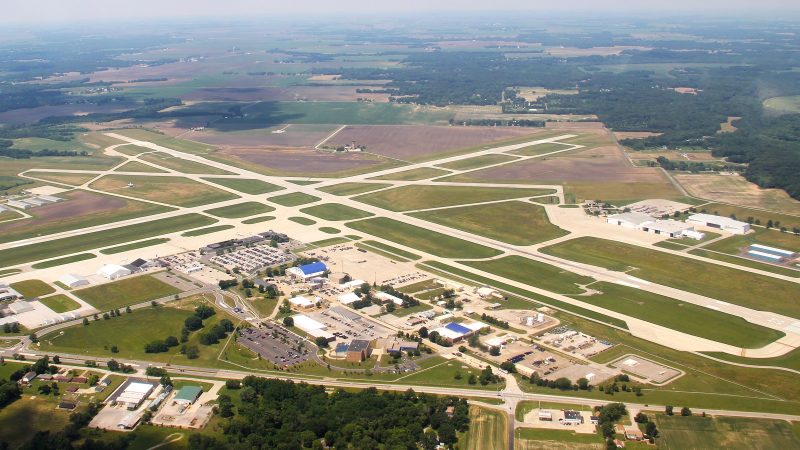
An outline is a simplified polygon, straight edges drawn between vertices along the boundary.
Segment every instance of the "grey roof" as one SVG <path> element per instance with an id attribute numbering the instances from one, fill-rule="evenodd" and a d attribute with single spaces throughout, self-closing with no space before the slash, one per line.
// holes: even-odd
<path id="1" fill-rule="evenodd" d="M 370 345 L 370 341 L 364 340 L 352 340 L 348 348 L 348 352 L 359 352 L 368 349 Z"/>

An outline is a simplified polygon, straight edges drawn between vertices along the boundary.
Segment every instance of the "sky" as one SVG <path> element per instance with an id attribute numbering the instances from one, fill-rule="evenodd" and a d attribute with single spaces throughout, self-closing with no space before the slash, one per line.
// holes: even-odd
<path id="1" fill-rule="evenodd" d="M 294 15 L 299 14 L 308 14 L 316 16 L 346 13 L 368 13 L 383 14 L 395 12 L 412 13 L 492 11 L 497 12 L 528 11 L 532 14 L 545 12 L 588 13 L 606 12 L 615 14 L 626 13 L 645 15 L 700 13 L 760 14 L 782 18 L 788 13 L 795 15 L 800 14 L 800 1 L 796 0 L 571 0 L 490 0 L 402 0 L 398 1 L 372 0 L 151 0 L 4 0 L 0 22 L 23 24 L 149 19 L 154 18 L 184 18 L 207 17 L 215 18 Z"/>

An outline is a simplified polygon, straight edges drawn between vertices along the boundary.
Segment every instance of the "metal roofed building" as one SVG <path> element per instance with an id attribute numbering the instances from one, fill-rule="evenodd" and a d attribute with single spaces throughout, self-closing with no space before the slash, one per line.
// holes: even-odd
<path id="1" fill-rule="evenodd" d="M 328 269 L 324 263 L 320 262 L 316 262 L 308 264 L 289 268 L 285 271 L 293 277 L 303 279 L 308 279 L 320 276 L 324 274 Z"/>
<path id="2" fill-rule="evenodd" d="M 90 284 L 87 278 L 74 274 L 66 274 L 59 278 L 58 281 L 59 282 L 70 288 L 74 288 Z"/>
<path id="3" fill-rule="evenodd" d="M 750 229 L 750 224 L 726 217 L 719 216 L 700 213 L 702 214 L 694 214 L 688 217 L 687 222 L 688 222 L 722 230 L 735 234 L 746 234 Z"/>
<path id="4" fill-rule="evenodd" d="M 31 208 L 32 206 L 31 204 L 15 200 L 10 200 L 5 203 L 9 206 L 19 209 L 25 210 Z"/>
<path id="5" fill-rule="evenodd" d="M 108 264 L 99 269 L 97 273 L 99 275 L 110 280 L 114 280 L 132 274 L 131 270 L 122 266 L 114 264 Z"/>
<path id="6" fill-rule="evenodd" d="M 291 305 L 300 308 L 306 309 L 311 308 L 318 304 L 318 301 L 313 301 L 302 296 L 296 296 L 288 300 Z"/>
<path id="7" fill-rule="evenodd" d="M 347 305 L 355 302 L 361 299 L 355 293 L 351 292 L 349 293 L 338 296 L 338 300 L 343 304 Z"/>
<path id="8" fill-rule="evenodd" d="M 292 316 L 293 322 L 294 320 L 294 325 L 307 333 L 311 332 L 313 330 L 325 330 L 327 326 L 305 315 L 301 314 L 296 315 Z"/>
<path id="9" fill-rule="evenodd" d="M 694 227 L 683 222 L 672 220 L 657 220 L 644 223 L 641 226 L 641 230 L 647 232 L 659 235 L 666 235 L 672 238 L 678 238 L 683 236 L 686 231 L 694 231 Z"/>
<path id="10" fill-rule="evenodd" d="M 139 407 L 146 398 L 152 393 L 155 388 L 155 384 L 134 381 L 124 388 L 123 392 L 118 396 L 116 397 L 115 401 L 124 405 L 130 410 L 134 410 Z"/>
<path id="11" fill-rule="evenodd" d="M 186 405 L 191 405 L 199 398 L 203 391 L 201 387 L 196 385 L 186 385 L 178 391 L 173 399 L 173 401 L 179 404 Z"/>
<path id="12" fill-rule="evenodd" d="M 631 229 L 639 229 L 643 223 L 653 221 L 653 217 L 646 214 L 634 212 L 629 212 L 608 216 L 607 219 L 607 223 Z"/>

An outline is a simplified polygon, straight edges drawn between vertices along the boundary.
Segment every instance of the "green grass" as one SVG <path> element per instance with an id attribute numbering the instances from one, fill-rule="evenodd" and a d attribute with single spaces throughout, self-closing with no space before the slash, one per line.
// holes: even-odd
<path id="1" fill-rule="evenodd" d="M 800 252 L 800 236 L 789 233 L 782 233 L 777 230 L 771 230 L 763 228 L 754 228 L 754 232 L 749 233 L 745 235 L 739 235 L 733 236 L 707 244 L 703 249 L 710 250 L 736 255 L 740 254 L 742 250 L 751 245 L 758 244 L 774 247 L 796 252 Z"/>
<path id="2" fill-rule="evenodd" d="M 27 298 L 32 298 L 50 294 L 55 292 L 54 288 L 48 284 L 40 280 L 26 280 L 18 282 L 12 283 L 9 286 L 14 289 Z"/>
<path id="3" fill-rule="evenodd" d="M 115 170 L 115 172 L 126 172 L 149 173 L 165 173 L 165 171 L 138 161 L 130 161 L 122 166 Z"/>
<path id="4" fill-rule="evenodd" d="M 414 181 L 423 180 L 450 174 L 450 171 L 427 167 L 420 167 L 422 168 L 413 169 L 371 178 L 373 180 L 383 180 L 406 181 Z"/>
<path id="5" fill-rule="evenodd" d="M 320 227 L 319 230 L 325 233 L 330 234 L 337 234 L 341 233 L 341 230 L 336 228 L 330 227 Z"/>
<path id="6" fill-rule="evenodd" d="M 785 214 L 779 212 L 775 212 L 756 209 L 719 203 L 711 203 L 696 207 L 699 211 L 706 210 L 707 213 L 728 217 L 733 213 L 738 220 L 746 221 L 750 216 L 755 220 L 759 220 L 761 225 L 766 226 L 769 220 L 779 221 L 781 226 L 785 226 L 790 230 L 794 227 L 800 227 L 800 216 Z"/>
<path id="7" fill-rule="evenodd" d="M 320 248 L 325 247 L 337 245 L 350 242 L 351 240 L 346 237 L 335 237 L 309 243 L 305 248 L 298 249 L 297 251 L 304 251 L 310 249 Z"/>
<path id="8" fill-rule="evenodd" d="M 411 307 L 395 309 L 391 314 L 398 317 L 405 317 L 409 315 L 418 313 L 426 311 L 432 309 L 432 306 L 422 303 Z"/>
<path id="9" fill-rule="evenodd" d="M 32 269 L 41 269 L 63 265 L 95 258 L 98 257 L 92 253 L 82 253 L 77 255 L 40 262 L 32 265 Z"/>
<path id="10" fill-rule="evenodd" d="M 307 225 L 307 226 L 316 224 L 317 222 L 309 218 L 304 217 L 300 216 L 292 216 L 294 217 L 289 217 L 288 220 L 298 223 L 302 225 Z"/>
<path id="11" fill-rule="evenodd" d="M 62 313 L 71 311 L 80 308 L 80 304 L 64 294 L 58 294 L 49 297 L 41 298 L 40 302 L 57 313 Z"/>
<path id="12" fill-rule="evenodd" d="M 286 180 L 289 182 L 298 185 L 302 185 L 302 186 L 314 184 L 318 183 L 321 181 L 313 180 Z"/>
<path id="13" fill-rule="evenodd" d="M 274 216 L 259 216 L 261 217 L 257 217 L 248 219 L 242 221 L 243 224 L 251 224 L 260 223 L 273 220 L 277 217 Z"/>
<path id="14" fill-rule="evenodd" d="M 493 188 L 446 186 L 405 186 L 370 194 L 366 194 L 356 197 L 356 200 L 392 211 L 404 211 L 442 207 L 473 203 L 529 197 L 553 193 L 552 189 L 504 188 Z"/>
<path id="15" fill-rule="evenodd" d="M 680 251 L 685 250 L 688 248 L 686 245 L 679 244 L 668 240 L 667 241 L 663 241 L 652 244 L 657 247 Z"/>
<path id="16" fill-rule="evenodd" d="M 510 153 L 515 155 L 526 156 L 534 156 L 543 154 L 567 149 L 571 147 L 570 145 L 557 143 L 540 143 L 542 144 L 533 145 L 509 152 Z"/>
<path id="17" fill-rule="evenodd" d="M 567 444 L 591 444 L 591 447 L 573 447 L 576 448 L 600 448 L 604 442 L 602 437 L 598 434 L 580 434 L 568 429 L 561 430 L 557 429 L 520 428 L 515 431 L 515 439 L 520 441 L 521 448 L 549 448 L 554 445 L 560 446 L 559 448 L 571 448 Z M 535 441 L 533 442 L 524 442 L 526 441 Z"/>
<path id="18" fill-rule="evenodd" d="M 464 231 L 516 245 L 529 245 L 554 239 L 569 234 L 562 229 L 551 224 L 544 207 L 521 201 L 509 201 L 511 202 L 468 206 L 464 207 L 412 213 L 412 216 Z"/>
<path id="19" fill-rule="evenodd" d="M 534 409 L 574 410 L 581 411 L 591 411 L 592 407 L 591 406 L 578 403 L 563 403 L 536 401 L 522 401 L 518 403 L 515 413 L 515 417 L 517 421 L 524 421 L 524 416 Z"/>
<path id="20" fill-rule="evenodd" d="M 586 291 L 577 285 L 585 285 L 594 281 L 592 277 L 580 276 L 553 266 L 515 255 L 487 261 L 470 261 L 462 263 L 483 271 L 526 284 L 560 294 L 580 294 Z"/>
<path id="21" fill-rule="evenodd" d="M 509 448 L 507 427 L 508 427 L 506 414 L 504 412 L 486 408 L 482 408 L 474 405 L 470 407 L 470 423 L 468 431 L 458 434 L 458 448 L 461 450 L 505 450 Z"/>
<path id="22" fill-rule="evenodd" d="M 115 130 L 114 133 L 142 141 L 149 142 L 174 150 L 192 154 L 205 154 L 214 150 L 214 146 L 193 141 L 171 137 L 160 133 L 142 129 L 125 129 L 123 130 Z M 152 151 L 150 148 L 148 151 Z"/>
<path id="23" fill-rule="evenodd" d="M 21 270 L 17 269 L 10 269 L 6 270 L 0 270 L 0 276 L 4 276 L 16 274 L 21 272 Z"/>
<path id="24" fill-rule="evenodd" d="M 206 227 L 185 232 L 180 236 L 188 237 L 192 237 L 199 236 L 216 232 L 231 229 L 235 227 L 232 225 L 218 225 L 216 226 Z"/>
<path id="25" fill-rule="evenodd" d="M 289 207 L 297 206 L 318 201 L 321 199 L 318 197 L 303 193 L 297 192 L 271 197 L 268 200 L 281 205 Z"/>
<path id="26" fill-rule="evenodd" d="M 796 370 L 800 370 L 800 349 L 797 348 L 779 357 L 767 358 L 750 358 L 732 355 L 726 353 L 712 352 L 703 352 L 705 354 L 727 361 L 758 366 L 771 366 L 784 367 Z"/>
<path id="27" fill-rule="evenodd" d="M 104 249 L 100 250 L 100 253 L 108 255 L 109 254 L 113 254 L 120 253 L 136 249 L 148 247 L 162 244 L 170 241 L 170 238 L 154 238 L 147 240 Z"/>
<path id="28" fill-rule="evenodd" d="M 500 251 L 428 230 L 391 219 L 381 217 L 346 223 L 348 227 L 366 233 L 437 256 L 457 258 L 486 258 L 499 255 Z"/>
<path id="29" fill-rule="evenodd" d="M 264 194 L 279 191 L 285 188 L 259 180 L 253 179 L 227 178 L 203 178 L 204 180 L 212 182 L 216 184 L 248 194 L 255 195 Z"/>
<path id="30" fill-rule="evenodd" d="M 360 194 L 392 186 L 390 184 L 368 183 L 362 183 L 348 182 L 320 188 L 319 189 L 320 191 L 339 196 L 348 196 Z"/>
<path id="31" fill-rule="evenodd" d="M 748 322 L 739 317 L 645 291 L 610 283 L 600 282 L 589 286 L 593 289 L 599 290 L 603 294 L 586 297 L 575 295 L 575 299 L 692 335 L 743 348 L 759 348 L 784 336 L 784 333 Z"/>
<path id="32" fill-rule="evenodd" d="M 275 210 L 275 208 L 258 202 L 251 201 L 223 207 L 206 210 L 205 212 L 217 217 L 230 218 L 242 218 L 270 212 Z"/>
<path id="33" fill-rule="evenodd" d="M 360 219 L 373 216 L 373 214 L 345 205 L 331 203 L 327 203 L 301 209 L 300 211 L 307 214 L 326 220 L 334 221 L 353 220 Z"/>
<path id="34" fill-rule="evenodd" d="M 479 384 L 473 385 L 468 384 L 469 374 L 480 375 L 480 369 L 470 367 L 466 369 L 462 368 L 463 363 L 451 360 L 449 361 L 437 356 L 435 356 L 425 361 L 427 369 L 418 371 L 404 377 L 400 380 L 404 383 L 411 384 L 434 386 L 445 386 L 486 390 L 495 391 L 502 389 L 503 385 L 499 384 L 489 384 L 483 387 Z M 461 380 L 456 380 L 454 376 L 457 371 L 462 374 Z"/>
<path id="35" fill-rule="evenodd" d="M 599 266 L 614 270 L 626 270 L 630 265 L 637 268 L 628 274 L 653 282 L 741 305 L 758 310 L 765 310 L 800 318 L 800 304 L 796 300 L 800 294 L 800 286 L 797 284 L 747 272 L 635 246 L 597 238 L 582 237 L 541 249 L 545 253 L 580 262 Z M 692 276 L 676 276 L 677 271 Z"/>
<path id="36" fill-rule="evenodd" d="M 421 256 L 415 254 L 377 241 L 369 240 L 365 240 L 362 244 L 382 250 L 404 258 L 408 260 L 417 260 L 421 259 Z"/>
<path id="37" fill-rule="evenodd" d="M 43 431 L 57 432 L 63 430 L 69 422 L 70 412 L 57 410 L 58 397 L 37 395 L 35 399 L 29 398 L 36 393 L 30 389 L 24 393 L 22 398 L 4 407 L 0 412 L 0 440 L 9 444 L 9 448 L 19 448 L 30 439 L 36 432 Z"/>
<path id="38" fill-rule="evenodd" d="M 800 95 L 790 95 L 788 96 L 782 96 L 769 98 L 763 101 L 764 109 L 774 114 L 788 114 L 800 112 Z"/>
<path id="39" fill-rule="evenodd" d="M 124 195 L 172 205 L 186 207 L 199 206 L 234 199 L 238 196 L 211 186 L 182 177 L 147 176 L 131 175 L 107 175 L 93 182 L 90 186 L 97 190 Z M 134 187 L 128 187 L 130 182 Z"/>
<path id="40" fill-rule="evenodd" d="M 798 270 L 743 257 L 734 256 L 724 253 L 718 253 L 701 249 L 695 249 L 687 252 L 691 254 L 729 263 L 752 268 L 796 278 L 800 276 L 800 271 Z"/>
<path id="41" fill-rule="evenodd" d="M 411 294 L 441 287 L 439 283 L 432 279 L 422 281 L 418 282 L 398 288 L 397 290 L 404 293 Z"/>
<path id="42" fill-rule="evenodd" d="M 800 439 L 795 433 L 790 422 L 778 420 L 726 417 L 686 417 L 657 414 L 654 418 L 661 436 L 657 441 L 659 448 L 667 450 L 688 449 L 709 449 L 724 448 L 732 450 L 769 449 L 781 449 L 800 448 Z"/>
<path id="43" fill-rule="evenodd" d="M 500 154 L 492 154 L 488 155 L 484 155 L 455 161 L 439 165 L 441 168 L 456 170 L 469 170 L 506 162 L 513 161 L 519 159 L 512 156 Z"/>
<path id="44" fill-rule="evenodd" d="M 142 275 L 74 291 L 75 295 L 93 306 L 99 310 L 104 311 L 175 295 L 182 292 L 173 286 L 149 275 Z"/>

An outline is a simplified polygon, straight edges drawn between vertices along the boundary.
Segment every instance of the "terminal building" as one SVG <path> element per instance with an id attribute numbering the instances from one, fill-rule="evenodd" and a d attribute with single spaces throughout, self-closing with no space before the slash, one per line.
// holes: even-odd
<path id="1" fill-rule="evenodd" d="M 740 221 L 725 217 L 708 214 L 693 214 L 687 220 L 686 222 L 723 230 L 733 234 L 746 234 L 750 229 L 750 224 Z"/>

